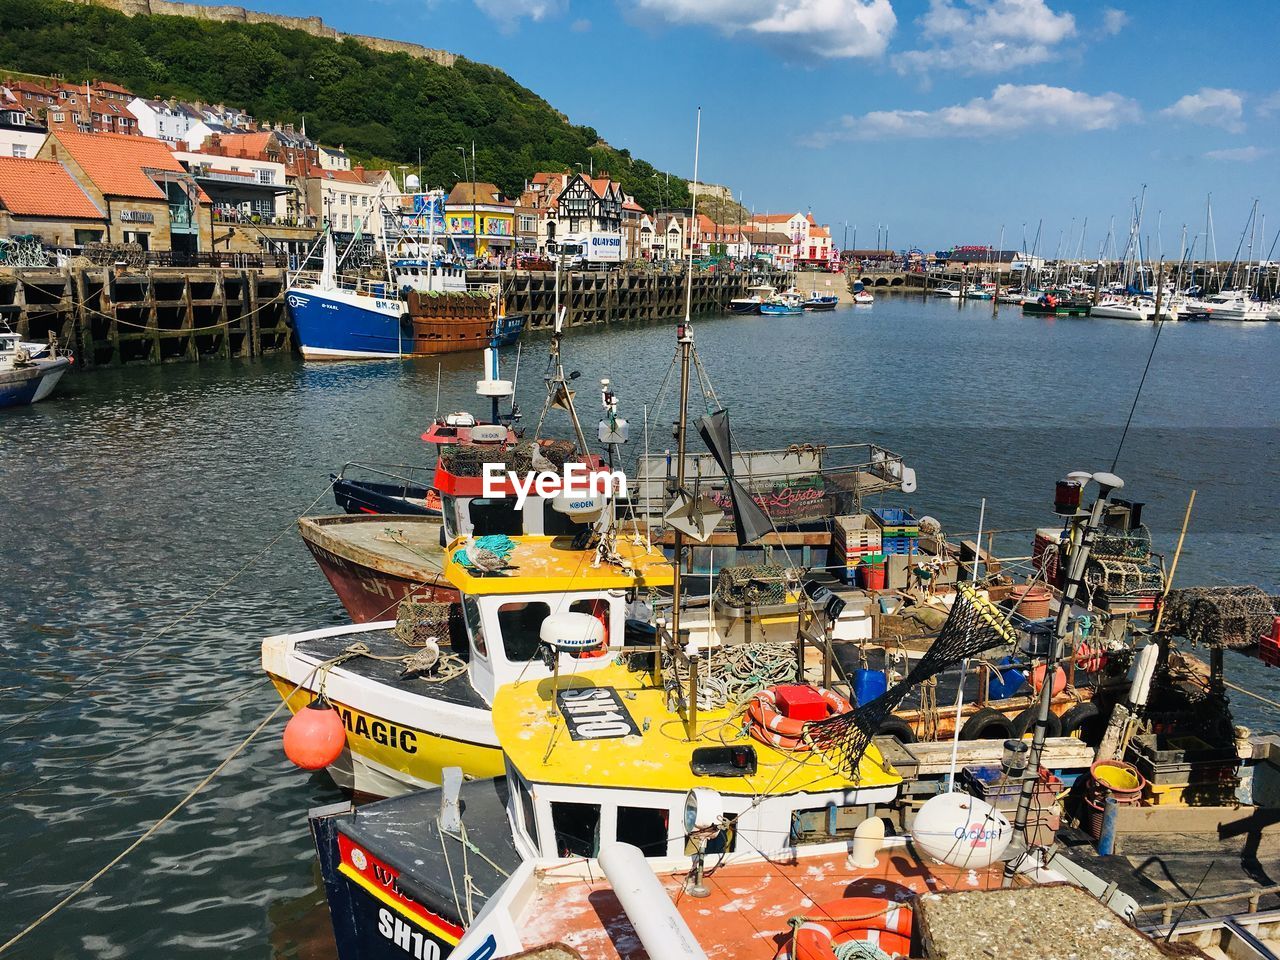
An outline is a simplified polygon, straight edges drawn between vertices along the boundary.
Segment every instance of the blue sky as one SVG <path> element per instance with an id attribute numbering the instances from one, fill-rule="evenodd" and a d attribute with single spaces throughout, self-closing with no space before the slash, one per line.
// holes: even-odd
<path id="1" fill-rule="evenodd" d="M 849 245 L 874 246 L 878 224 L 887 225 L 890 245 L 933 249 L 957 243 L 996 243 L 1003 225 L 1006 246 L 1016 246 L 1044 220 L 1040 252 L 1075 252 L 1087 217 L 1084 252 L 1096 256 L 1114 216 L 1120 244 L 1127 233 L 1130 202 L 1147 185 L 1145 229 L 1152 251 L 1176 257 L 1183 222 L 1190 238 L 1204 231 L 1206 193 L 1212 192 L 1217 252 L 1231 257 L 1255 197 L 1268 217 L 1266 247 L 1280 228 L 1280 72 L 1276 66 L 1280 6 L 1271 0 L 1229 3 L 1032 0 L 428 0 L 380 0 L 364 5 L 321 0 L 258 0 L 268 10 L 321 17 L 338 29 L 417 41 L 499 66 L 571 117 L 659 166 L 691 174 L 695 107 L 703 106 L 701 179 L 729 185 L 758 211 L 812 210 L 840 242 L 849 221 Z"/>

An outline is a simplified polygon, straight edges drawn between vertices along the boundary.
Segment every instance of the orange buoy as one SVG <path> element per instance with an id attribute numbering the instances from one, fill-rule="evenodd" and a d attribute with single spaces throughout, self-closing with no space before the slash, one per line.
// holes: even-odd
<path id="1" fill-rule="evenodd" d="M 1065 671 L 1061 667 L 1057 667 L 1054 672 L 1052 684 L 1052 695 L 1056 696 L 1065 689 L 1067 682 Z M 1047 665 L 1042 664 L 1035 667 L 1032 672 L 1031 683 L 1034 691 L 1038 694 L 1043 684 Z"/>
<path id="2" fill-rule="evenodd" d="M 318 697 L 305 708 L 297 712 L 287 724 L 282 738 L 285 755 L 297 766 L 305 770 L 321 770 L 336 761 L 346 746 L 346 733 L 340 713 L 327 700 Z"/>
<path id="3" fill-rule="evenodd" d="M 1107 665 L 1108 659 L 1106 651 L 1100 646 L 1096 649 L 1087 643 L 1081 643 L 1077 648 L 1075 657 L 1077 666 L 1089 673 L 1097 673 Z"/>

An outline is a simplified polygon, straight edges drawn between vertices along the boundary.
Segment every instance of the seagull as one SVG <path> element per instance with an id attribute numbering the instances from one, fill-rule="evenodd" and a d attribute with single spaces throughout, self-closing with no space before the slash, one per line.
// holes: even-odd
<path id="1" fill-rule="evenodd" d="M 540 471 L 558 472 L 557 465 L 542 452 L 540 445 L 534 442 L 531 452 L 531 465 L 533 469 Z"/>
<path id="2" fill-rule="evenodd" d="M 438 663 L 440 654 L 437 637 L 428 638 L 422 648 L 403 658 L 403 668 L 399 676 L 401 680 L 416 678 L 430 671 Z"/>
<path id="3" fill-rule="evenodd" d="M 466 558 L 470 566 L 480 573 L 494 573 L 513 568 L 505 558 L 490 550 L 477 546 L 474 540 L 468 540 L 465 549 Z"/>

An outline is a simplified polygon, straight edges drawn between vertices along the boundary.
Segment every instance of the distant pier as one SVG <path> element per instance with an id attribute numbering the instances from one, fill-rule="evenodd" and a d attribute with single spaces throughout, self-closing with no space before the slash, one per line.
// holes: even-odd
<path id="1" fill-rule="evenodd" d="M 203 359 L 265 356 L 289 353 L 295 344 L 284 301 L 286 270 L 278 267 L 237 269 L 230 267 L 132 267 L 0 268 L 0 316 L 27 340 L 44 341 L 53 333 L 63 347 L 73 351 L 81 367 L 199 361 Z M 561 273 L 561 300 L 569 327 L 673 319 L 685 315 L 686 275 L 675 267 Z M 556 298 L 554 272 L 506 271 L 500 276 L 508 313 L 526 315 L 529 329 L 549 328 L 553 323 Z M 694 274 L 692 304 L 693 314 L 716 312 L 756 282 L 785 287 L 790 276 L 781 272 L 749 273 L 707 271 Z M 471 271 L 468 279 L 480 283 L 497 283 L 497 271 Z"/>

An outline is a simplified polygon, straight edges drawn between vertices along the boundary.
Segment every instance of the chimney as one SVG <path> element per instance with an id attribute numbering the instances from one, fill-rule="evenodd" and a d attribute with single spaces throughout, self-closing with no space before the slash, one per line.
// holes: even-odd
<path id="1" fill-rule="evenodd" d="M 357 164 L 354 168 L 354 172 L 363 179 L 365 171 L 365 167 L 361 164 Z"/>
<path id="2" fill-rule="evenodd" d="M 287 133 L 292 134 L 295 132 L 294 124 L 292 122 L 284 124 L 284 129 Z"/>

